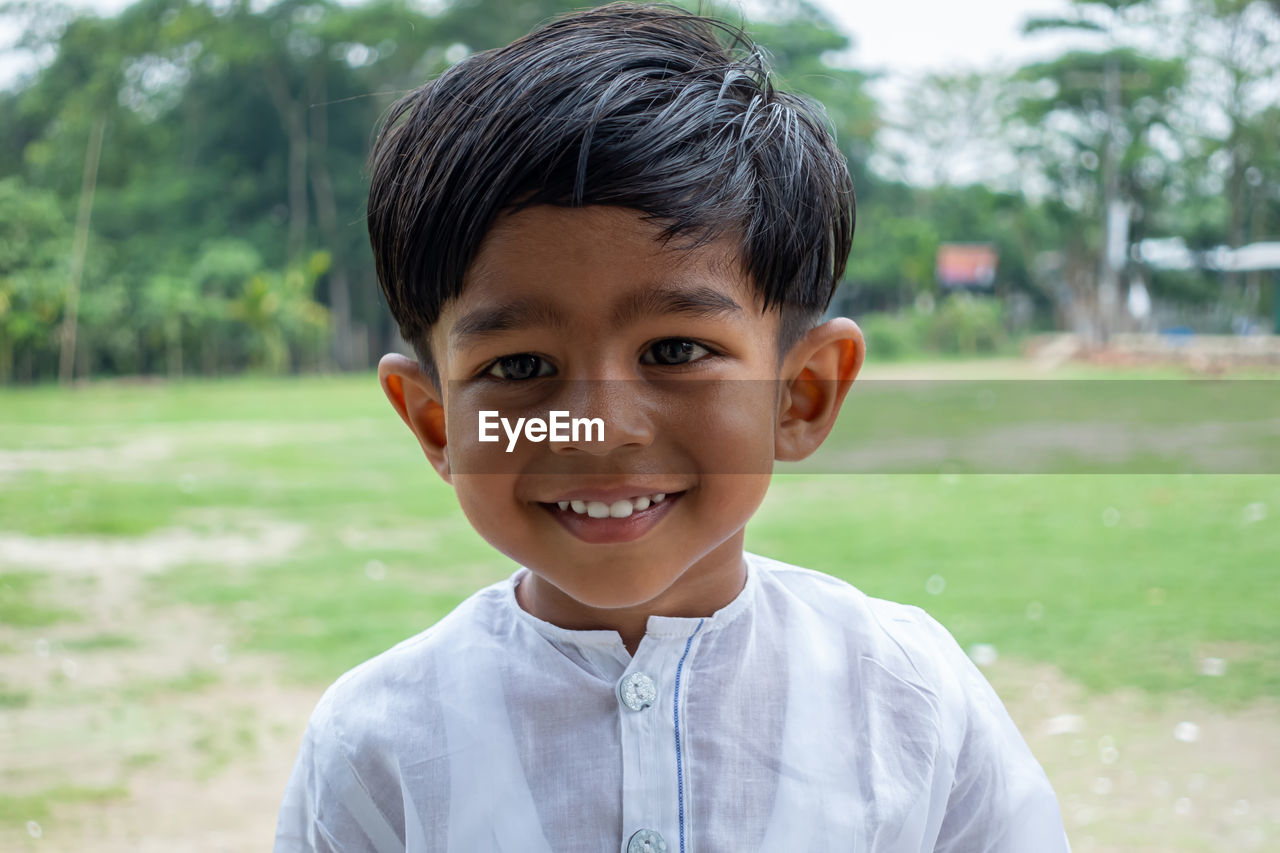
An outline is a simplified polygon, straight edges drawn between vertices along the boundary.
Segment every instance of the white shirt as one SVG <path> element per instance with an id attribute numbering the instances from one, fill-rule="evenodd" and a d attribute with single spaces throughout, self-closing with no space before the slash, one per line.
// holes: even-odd
<path id="1" fill-rule="evenodd" d="M 274 851 L 340 851 L 344 853 L 527 851 L 538 853 L 718 853 L 722 851 L 817 851 L 1054 853 L 1069 849 L 1055 794 L 993 690 L 946 630 L 920 609 L 871 598 L 839 579 L 749 554 L 746 587 L 729 605 L 705 619 L 653 616 L 633 658 L 615 631 L 562 629 L 523 611 L 513 594 L 526 569 L 471 596 L 438 624 L 345 674 L 323 695 L 309 723 L 280 814 Z"/>

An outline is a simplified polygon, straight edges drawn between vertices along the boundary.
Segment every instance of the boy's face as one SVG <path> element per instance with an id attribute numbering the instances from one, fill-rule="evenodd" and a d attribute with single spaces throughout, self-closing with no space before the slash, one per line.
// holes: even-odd
<path id="1" fill-rule="evenodd" d="M 446 306 L 430 335 L 442 386 L 437 393 L 419 375 L 390 380 L 384 359 L 383 382 L 439 472 L 454 485 L 464 513 L 486 541 L 534 573 L 520 589 L 522 604 L 549 621 L 581 627 L 610 625 L 620 612 L 704 615 L 730 601 L 742 587 L 742 531 L 765 495 L 780 436 L 787 449 L 795 443 L 795 402 L 785 379 L 805 369 L 809 337 L 780 363 L 777 351 L 779 312 L 763 312 L 731 244 L 721 241 L 693 251 L 665 249 L 654 239 L 661 229 L 626 208 L 537 206 L 497 220 L 468 271 L 463 294 Z M 548 419 L 551 410 L 603 421 L 603 441 L 585 429 L 564 441 L 512 439 L 496 426 L 497 442 L 481 442 L 480 411 L 495 412 L 513 426 L 519 417 Z M 843 329 L 844 361 L 861 362 L 861 340 L 850 320 Z M 403 388 L 407 379 L 421 395 L 414 404 Z M 417 373 L 402 359 L 401 372 Z"/>

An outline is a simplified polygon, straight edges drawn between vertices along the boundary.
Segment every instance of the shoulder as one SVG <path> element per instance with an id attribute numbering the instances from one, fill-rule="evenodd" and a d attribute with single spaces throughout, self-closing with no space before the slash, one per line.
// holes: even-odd
<path id="1" fill-rule="evenodd" d="M 437 623 L 344 673 L 325 691 L 311 717 L 309 729 L 318 744 L 353 756 L 378 754 L 406 737 L 406 731 L 413 730 L 415 737 L 431 737 L 438 715 L 432 711 L 439 698 L 438 685 L 442 661 L 452 661 L 463 650 L 470 652 L 493 642 L 494 624 L 501 616 L 508 579 L 484 588 L 466 599 Z"/>
<path id="2" fill-rule="evenodd" d="M 954 678 L 956 657 L 968 662 L 967 657 L 947 630 L 922 608 L 870 596 L 846 581 L 824 573 L 752 554 L 765 600 L 794 611 L 791 618 L 803 618 L 840 637 L 849 649 L 862 658 L 871 660 L 895 676 L 929 693 L 952 695 L 964 686 Z"/>
<path id="3" fill-rule="evenodd" d="M 917 727 L 934 730 L 942 753 L 954 762 L 974 727 L 1004 715 L 1004 708 L 979 670 L 945 627 L 922 608 L 870 596 L 843 580 L 822 573 L 773 560 L 757 558 L 763 600 L 786 614 L 779 619 L 788 645 L 816 644 L 823 648 L 841 650 L 851 688 L 861 702 L 897 708 L 898 717 L 910 718 Z M 1017 733 L 1012 728 L 1000 726 L 999 737 Z"/>
<path id="4" fill-rule="evenodd" d="M 411 782 L 418 798 L 414 806 L 436 815 L 448 800 L 438 787 L 447 776 L 448 755 L 442 677 L 461 661 L 470 666 L 478 649 L 501 645 L 500 630 L 510 578 L 486 588 L 468 598 L 435 625 L 346 672 L 325 691 L 312 713 L 286 793 L 277 832 L 276 850 L 344 849 L 354 851 L 404 849 L 406 768 L 420 775 Z M 439 829 L 433 824 L 420 831 L 435 838 Z M 443 849 L 443 839 L 438 838 L 425 849 Z M 327 846 L 311 843 L 317 838 L 325 838 Z"/>
<path id="5" fill-rule="evenodd" d="M 816 634 L 822 644 L 843 646 L 857 689 L 858 701 L 884 716 L 878 728 L 880 732 L 936 731 L 939 767 L 950 780 L 937 850 L 1060 851 L 1067 849 L 1056 799 L 1044 773 L 990 684 L 945 628 L 921 608 L 871 597 L 836 577 L 755 556 L 764 601 L 791 613 L 786 623 L 803 625 L 802 631 L 787 630 L 788 643 Z"/>

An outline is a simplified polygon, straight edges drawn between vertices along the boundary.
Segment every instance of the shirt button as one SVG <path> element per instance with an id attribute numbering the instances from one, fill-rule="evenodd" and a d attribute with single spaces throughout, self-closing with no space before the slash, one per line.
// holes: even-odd
<path id="1" fill-rule="evenodd" d="M 634 711 L 640 711 L 652 705 L 657 697 L 657 690 L 655 682 L 647 674 L 637 672 L 625 676 L 618 684 L 618 695 L 625 706 Z"/>
<path id="2" fill-rule="evenodd" d="M 640 829 L 630 838 L 627 848 L 627 853 L 665 853 L 667 845 L 662 836 L 656 831 L 648 829 Z"/>

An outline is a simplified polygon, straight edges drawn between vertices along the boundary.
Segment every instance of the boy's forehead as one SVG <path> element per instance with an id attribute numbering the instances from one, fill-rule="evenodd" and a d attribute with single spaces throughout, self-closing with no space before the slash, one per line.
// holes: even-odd
<path id="1" fill-rule="evenodd" d="M 600 205 L 573 208 L 550 205 L 538 205 L 515 212 L 503 211 L 488 230 L 464 277 L 464 288 L 474 281 L 521 271 L 533 273 L 543 270 L 551 273 L 564 268 L 603 262 L 615 267 L 621 262 L 632 262 L 664 270 L 708 273 L 733 278 L 746 278 L 738 242 L 726 233 L 695 248 L 689 235 L 678 235 L 665 243 L 661 238 L 665 227 L 660 220 L 646 219 L 644 212 L 630 208 Z"/>
<path id="2" fill-rule="evenodd" d="M 663 226 L 631 208 L 597 206 L 570 208 L 542 205 L 502 216 L 488 232 L 467 271 L 460 295 L 446 306 L 442 318 L 457 321 L 462 312 L 477 303 L 518 299 L 579 308 L 610 303 L 611 311 L 627 319 L 665 307 L 679 310 L 681 293 L 696 301 L 726 303 L 747 311 L 760 305 L 734 239 L 724 234 L 697 247 L 686 234 L 662 242 Z"/>

